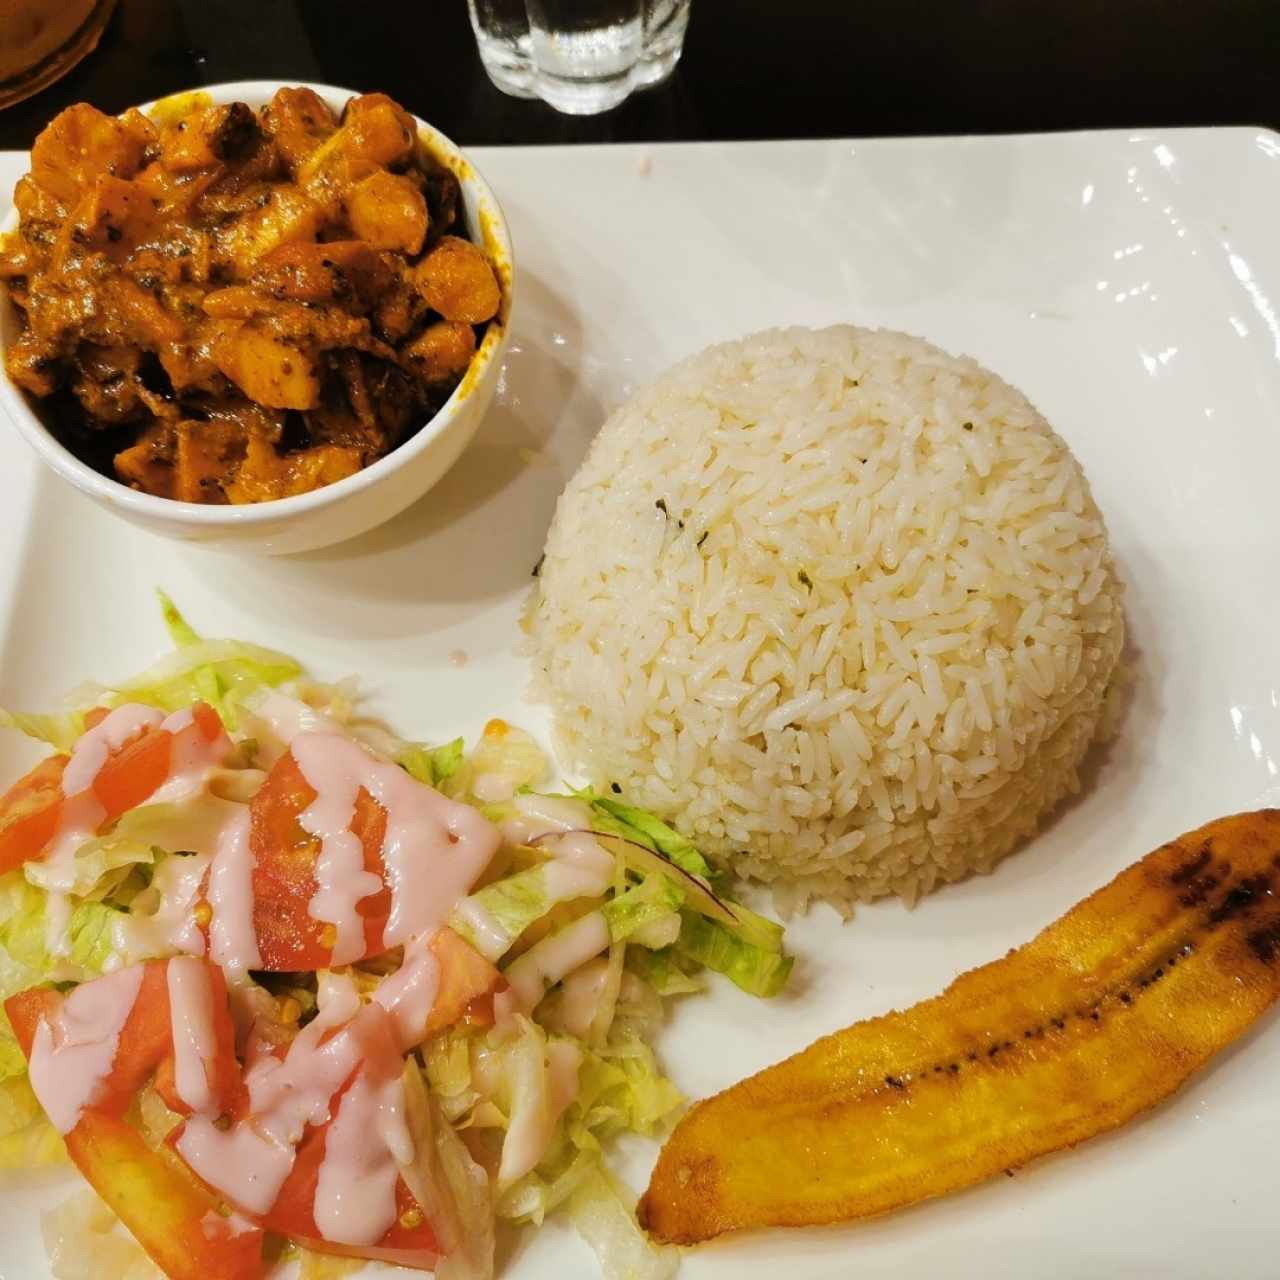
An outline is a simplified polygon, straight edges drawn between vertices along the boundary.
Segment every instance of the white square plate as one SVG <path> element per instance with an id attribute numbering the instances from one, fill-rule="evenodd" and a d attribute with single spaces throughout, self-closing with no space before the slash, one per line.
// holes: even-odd
<path id="1" fill-rule="evenodd" d="M 485 150 L 473 154 L 510 216 L 519 273 L 515 334 L 497 403 L 462 462 L 412 511 L 353 544 L 288 560 L 240 560 L 159 541 L 114 520 L 39 470 L 13 432 L 0 430 L 0 704 L 42 707 L 83 678 L 126 674 L 163 647 L 152 587 L 166 587 L 200 629 L 289 649 L 324 677 L 360 672 L 383 713 L 414 736 L 474 735 L 493 713 L 541 730 L 542 712 L 524 705 L 516 619 L 557 495 L 608 410 L 642 380 L 704 344 L 776 324 L 849 322 L 905 329 L 976 357 L 1025 390 L 1080 456 L 1108 521 L 1124 579 L 1138 685 L 1130 715 L 1083 796 L 993 875 L 940 891 L 913 911 L 881 902 L 843 927 L 824 909 L 794 923 L 795 991 L 764 1008 L 724 984 L 677 1005 L 658 1048 L 674 1079 L 694 1097 L 718 1089 L 852 1020 L 934 994 L 955 975 L 1018 944 L 1160 841 L 1215 816 L 1280 800 L 1280 234 L 1280 138 L 1238 129 L 968 139 Z M 865 1226 L 742 1237 L 688 1255 L 686 1280 L 858 1277 L 1272 1276 L 1279 1266 L 1280 1025 L 1274 1015 L 1166 1106 L 1126 1130 L 973 1191 Z M 0 1195 L 0 1277 L 27 1280 L 47 1274 L 33 1210 L 62 1191 L 28 1179 Z M 507 1250 L 509 1280 L 570 1280 L 597 1274 L 586 1248 L 555 1226 Z M 640 1187 L 654 1151 L 633 1143 L 623 1167 Z M 2 777 L 28 761 L 25 746 L 0 742 Z M 0 186 L 7 191 L 26 157 L 6 156 Z"/>

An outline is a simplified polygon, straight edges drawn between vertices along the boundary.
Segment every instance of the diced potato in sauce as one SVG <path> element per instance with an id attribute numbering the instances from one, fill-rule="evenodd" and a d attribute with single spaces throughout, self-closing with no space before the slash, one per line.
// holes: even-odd
<path id="1" fill-rule="evenodd" d="M 502 288 L 493 266 L 460 222 L 457 178 L 418 139 L 415 119 L 384 94 L 355 96 L 338 116 L 312 89 L 284 87 L 259 113 L 242 103 L 213 104 L 204 93 L 168 101 L 152 120 L 133 109 L 117 119 L 81 103 L 57 115 L 33 145 L 31 170 L 14 189 L 20 226 L 0 244 L 0 273 L 23 324 L 5 357 L 9 378 L 35 398 L 60 396 L 58 413 L 78 415 L 67 443 L 128 486 L 173 500 L 208 503 L 264 501 L 300 493 L 348 477 L 401 443 L 437 411 L 467 372 L 485 328 L 501 312 Z M 92 440 L 112 441 L 103 457 Z"/>
<path id="2" fill-rule="evenodd" d="M 225 328 L 214 344 L 213 353 L 218 368 L 250 399 L 260 404 L 275 408 L 304 410 L 316 407 L 319 402 L 320 382 L 315 363 L 307 353 L 276 336 L 254 321 Z"/>
<path id="3" fill-rule="evenodd" d="M 123 178 L 133 177 L 141 167 L 148 141 L 142 130 L 125 121 L 108 116 L 87 104 L 78 104 L 67 109 L 54 119 L 37 138 L 32 149 L 32 179 L 64 201 L 74 201 L 92 179 L 102 174 Z"/>
<path id="4" fill-rule="evenodd" d="M 107 248 L 127 240 L 135 243 L 148 232 L 155 219 L 155 210 L 149 199 L 137 183 L 102 174 L 95 178 L 78 204 L 68 226 L 69 237 L 80 247 Z"/>
<path id="5" fill-rule="evenodd" d="M 446 320 L 475 324 L 491 319 L 500 308 L 501 291 L 493 269 L 484 253 L 469 241 L 453 236 L 444 236 L 415 268 L 415 284 L 427 303 Z"/>
<path id="6" fill-rule="evenodd" d="M 242 102 L 210 107 L 193 113 L 161 131 L 160 138 L 160 161 L 164 168 L 173 173 L 209 168 L 232 159 L 238 154 L 243 153 L 258 135 L 259 127 L 253 112 Z"/>
<path id="7" fill-rule="evenodd" d="M 420 251 L 428 229 L 428 213 L 425 199 L 419 187 L 408 177 L 379 170 L 364 178 L 348 192 L 345 199 L 348 218 L 356 236 L 380 248 L 401 251 L 411 256 Z"/>
<path id="8" fill-rule="evenodd" d="M 403 352 L 406 366 L 425 382 L 434 384 L 456 382 L 467 369 L 476 348 L 474 330 L 467 324 L 443 320 L 431 325 L 405 347 Z"/>
<path id="9" fill-rule="evenodd" d="M 367 110 L 352 114 L 345 123 L 305 160 L 298 170 L 297 180 L 306 191 L 327 207 L 341 200 L 348 190 L 364 177 L 386 167 L 401 164 L 412 154 L 415 141 L 413 131 L 406 126 L 399 111 L 390 104 L 379 103 Z"/>
<path id="10" fill-rule="evenodd" d="M 299 165 L 311 155 L 337 128 L 337 123 L 329 107 L 313 90 L 305 88 L 281 88 L 261 113 L 262 128 L 272 137 L 282 161 L 291 175 L 296 174 Z"/>
<path id="11" fill-rule="evenodd" d="M 312 241 L 321 229 L 323 218 L 321 209 L 306 193 L 282 183 L 265 193 L 257 208 L 229 225 L 218 239 L 220 259 L 232 273 L 240 277 L 246 276 L 257 261 L 281 245 L 297 241 Z"/>

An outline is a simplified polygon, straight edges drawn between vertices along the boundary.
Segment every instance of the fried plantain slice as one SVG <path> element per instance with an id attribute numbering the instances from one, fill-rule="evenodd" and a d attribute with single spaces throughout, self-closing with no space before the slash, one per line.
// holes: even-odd
<path id="1" fill-rule="evenodd" d="M 666 1143 L 639 1209 L 640 1221 L 658 1241 L 692 1244 L 741 1228 L 824 1224 L 873 1216 L 957 1190 L 1119 1126 L 1167 1097 L 1219 1050 L 1239 1037 L 1280 995 L 1280 809 L 1222 818 L 1160 847 L 1005 958 L 961 975 L 943 994 L 907 1009 L 855 1024 L 691 1109 Z"/>

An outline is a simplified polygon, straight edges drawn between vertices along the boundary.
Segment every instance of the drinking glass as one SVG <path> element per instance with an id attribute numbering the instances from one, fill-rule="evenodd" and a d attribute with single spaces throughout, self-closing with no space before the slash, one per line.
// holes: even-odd
<path id="1" fill-rule="evenodd" d="M 533 88 L 533 68 L 528 15 L 524 0 L 468 0 L 471 21 L 482 63 L 490 79 L 497 88 L 512 96 L 530 98 L 537 96 Z"/>
<path id="2" fill-rule="evenodd" d="M 483 66 L 493 83 L 502 91 L 517 97 L 540 97 L 561 112 L 591 115 L 618 105 L 634 89 L 658 84 L 670 75 L 680 57 L 689 17 L 690 0 L 467 0 Z"/>

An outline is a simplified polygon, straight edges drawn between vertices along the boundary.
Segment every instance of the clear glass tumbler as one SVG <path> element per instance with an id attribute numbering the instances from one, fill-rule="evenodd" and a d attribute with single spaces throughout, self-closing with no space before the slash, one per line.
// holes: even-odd
<path id="1" fill-rule="evenodd" d="M 512 96 L 530 98 L 537 96 L 533 88 L 533 69 L 528 12 L 524 0 L 468 0 L 471 21 L 481 60 L 487 74 L 496 87 Z"/>
<path id="2" fill-rule="evenodd" d="M 467 0 L 483 66 L 496 87 L 517 97 L 540 97 L 561 112 L 592 115 L 618 105 L 635 89 L 658 84 L 670 75 L 681 55 L 691 0 Z"/>

